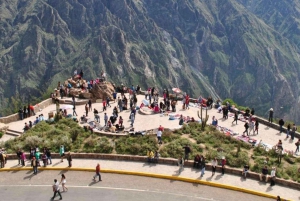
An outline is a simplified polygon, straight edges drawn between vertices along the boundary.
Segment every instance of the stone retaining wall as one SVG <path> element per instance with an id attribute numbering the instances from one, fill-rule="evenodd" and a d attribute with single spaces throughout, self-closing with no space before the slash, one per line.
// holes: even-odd
<path id="1" fill-rule="evenodd" d="M 72 153 L 72 158 L 75 159 L 99 159 L 105 160 L 130 161 L 143 162 L 147 163 L 147 157 L 145 156 L 124 155 L 112 154 L 107 154 L 85 153 Z M 300 189 L 300 183 L 294 182 L 290 180 L 286 180 L 278 178 L 277 177 L 276 182 L 276 183 L 287 187 L 298 189 Z M 158 160 L 158 164 L 175 165 L 177 165 L 177 161 L 176 159 L 168 158 L 161 158 Z M 225 172 L 227 174 L 231 174 L 235 175 L 243 177 L 242 176 L 242 169 L 232 168 L 226 167 Z M 247 177 L 248 178 L 259 180 L 259 174 L 254 172 L 248 172 Z M 187 161 L 189 162 L 185 162 L 184 166 L 187 167 L 193 167 L 193 161 Z M 17 159 L 17 158 L 16 154 L 8 154 L 8 159 Z M 60 157 L 58 153 L 52 153 L 52 158 L 60 158 Z M 210 171 L 212 169 L 210 164 L 206 164 L 206 171 Z M 221 172 L 221 168 L 219 165 L 216 169 L 217 172 Z"/>
<path id="2" fill-rule="evenodd" d="M 7 124 L 12 122 L 17 121 L 20 119 L 18 113 L 16 113 L 5 117 L 1 117 L 0 120 L 1 123 L 3 123 Z M 50 98 L 45 100 L 40 103 L 36 104 L 34 107 L 34 111 L 37 112 L 40 110 L 38 109 L 43 109 L 52 104 L 52 99 Z"/>

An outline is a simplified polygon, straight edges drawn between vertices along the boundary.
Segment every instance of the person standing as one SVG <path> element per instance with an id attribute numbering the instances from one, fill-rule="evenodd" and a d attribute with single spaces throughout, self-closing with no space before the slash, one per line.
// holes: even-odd
<path id="1" fill-rule="evenodd" d="M 77 116 L 75 104 L 73 106 L 73 116 Z"/>
<path id="2" fill-rule="evenodd" d="M 295 133 L 297 129 L 296 125 L 294 123 L 293 125 L 291 135 L 291 140 L 294 140 Z"/>
<path id="3" fill-rule="evenodd" d="M 249 132 L 250 136 L 252 131 L 254 136 L 255 133 L 255 129 L 254 131 L 255 126 L 253 121 L 250 121 L 249 124 Z"/>
<path id="4" fill-rule="evenodd" d="M 108 106 L 111 107 L 110 102 L 110 98 L 108 96 L 106 99 L 107 108 Z"/>
<path id="5" fill-rule="evenodd" d="M 119 126 L 122 127 L 123 127 L 123 119 L 121 115 L 119 118 Z"/>
<path id="6" fill-rule="evenodd" d="M 85 106 L 86 118 L 88 115 L 89 108 L 87 103 Z"/>
<path id="7" fill-rule="evenodd" d="M 246 132 L 248 137 L 249 135 L 248 130 L 249 126 L 248 122 L 246 121 L 244 125 L 245 129 L 245 132 L 244 130 L 243 134 L 243 136 Z"/>
<path id="8" fill-rule="evenodd" d="M 216 167 L 218 163 L 216 156 L 212 161 L 211 163 L 212 171 L 212 178 L 214 176 L 216 169 Z"/>
<path id="9" fill-rule="evenodd" d="M 133 126 L 135 118 L 135 116 L 133 112 L 131 112 L 130 116 L 131 124 L 129 125 Z"/>
<path id="10" fill-rule="evenodd" d="M 274 186 L 275 185 L 276 175 L 276 168 L 274 167 L 273 166 L 270 174 L 271 181 L 270 182 L 270 186 Z"/>
<path id="11" fill-rule="evenodd" d="M 119 96 L 118 99 L 118 103 L 119 111 L 122 112 L 123 110 L 123 104 L 121 99 L 120 98 Z"/>
<path id="12" fill-rule="evenodd" d="M 54 179 L 53 191 L 54 193 L 53 197 L 50 199 L 52 200 L 56 197 L 57 193 L 60 197 L 60 200 L 62 200 L 62 196 L 60 192 L 59 185 L 59 181 L 58 183 L 57 179 Z"/>
<path id="13" fill-rule="evenodd" d="M 22 120 L 23 120 L 24 115 L 23 117 L 23 115 L 24 113 L 22 108 L 20 106 L 19 112 L 18 110 L 19 115 L 19 119 Z"/>
<path id="14" fill-rule="evenodd" d="M 68 188 L 65 186 L 66 182 L 66 178 L 64 174 L 61 175 L 61 179 L 60 183 L 62 186 L 62 188 L 63 192 L 68 191 Z"/>
<path id="15" fill-rule="evenodd" d="M 184 160 L 187 161 L 189 160 L 189 155 L 191 151 L 191 150 L 188 144 L 187 143 L 185 147 L 183 147 L 184 149 L 185 155 Z"/>
<path id="16" fill-rule="evenodd" d="M 257 119 L 255 122 L 255 127 L 254 134 L 256 131 L 258 136 L 258 133 L 259 123 Z"/>
<path id="17" fill-rule="evenodd" d="M 103 98 L 102 104 L 103 106 L 103 111 L 106 111 L 106 104 L 107 104 L 105 99 Z"/>
<path id="18" fill-rule="evenodd" d="M 107 126 L 108 116 L 105 112 L 104 114 L 104 120 L 105 126 Z"/>
<path id="19" fill-rule="evenodd" d="M 184 164 L 184 160 L 182 156 L 181 155 L 178 159 L 179 172 L 178 170 L 179 174 L 180 174 L 183 169 Z"/>
<path id="20" fill-rule="evenodd" d="M 24 166 L 25 166 L 25 163 L 26 157 L 25 153 L 22 149 L 21 156 L 21 165 Z"/>
<path id="21" fill-rule="evenodd" d="M 162 138 L 161 140 L 162 135 L 162 131 L 158 129 L 157 134 L 158 144 L 162 144 Z"/>
<path id="22" fill-rule="evenodd" d="M 92 111 L 92 103 L 91 99 L 89 99 L 88 103 L 89 109 L 89 111 Z"/>
<path id="23" fill-rule="evenodd" d="M 70 152 L 68 152 L 67 158 L 68 164 L 69 166 L 67 167 L 72 167 L 72 156 Z"/>
<path id="24" fill-rule="evenodd" d="M 238 114 L 238 113 L 237 110 L 234 114 L 234 119 L 232 123 L 232 125 L 235 121 L 237 126 Z"/>
<path id="25" fill-rule="evenodd" d="M 223 155 L 221 162 L 222 175 L 224 175 L 225 171 L 226 160 L 224 156 Z"/>
<path id="26" fill-rule="evenodd" d="M 200 178 L 201 177 L 203 177 L 205 173 L 205 158 L 202 154 L 200 162 L 201 172 Z"/>
<path id="27" fill-rule="evenodd" d="M 36 176 L 38 169 L 38 162 L 37 162 L 35 157 L 33 157 L 31 161 L 31 165 L 33 168 L 33 174 L 35 174 Z"/>
<path id="28" fill-rule="evenodd" d="M 284 124 L 285 123 L 283 119 L 280 119 L 279 122 L 280 129 L 280 133 L 282 133 Z"/>
<path id="29" fill-rule="evenodd" d="M 99 181 L 102 181 L 100 171 L 100 164 L 98 163 L 96 167 L 96 174 L 93 176 L 93 180 L 96 181 L 95 177 L 96 179 L 97 175 L 99 177 Z"/>
<path id="30" fill-rule="evenodd" d="M 48 164 L 52 164 L 51 155 L 51 153 L 49 149 L 47 147 L 46 149 L 47 162 Z M 49 163 L 49 162 L 50 162 L 51 163 Z"/>
<path id="31" fill-rule="evenodd" d="M 300 141 L 300 137 L 296 143 L 295 142 L 296 147 L 295 154 L 298 152 L 299 152 Z"/>
<path id="32" fill-rule="evenodd" d="M 269 122 L 272 123 L 273 121 L 273 117 L 274 111 L 273 113 L 273 108 L 270 108 L 269 113 Z"/>
<path id="33" fill-rule="evenodd" d="M 287 126 L 287 134 L 286 138 L 289 138 L 290 131 L 291 129 L 291 125 L 289 123 Z"/>
<path id="34" fill-rule="evenodd" d="M 21 163 L 21 157 L 22 153 L 20 149 L 19 148 L 17 152 L 16 152 L 18 160 L 18 165 L 22 164 Z"/>
<path id="35" fill-rule="evenodd" d="M 65 155 L 64 147 L 62 144 L 60 147 L 59 154 L 60 152 L 61 162 L 63 162 L 63 159 Z"/>
<path id="36" fill-rule="evenodd" d="M 254 107 L 253 109 L 252 107 L 250 114 L 253 116 L 255 113 Z"/>

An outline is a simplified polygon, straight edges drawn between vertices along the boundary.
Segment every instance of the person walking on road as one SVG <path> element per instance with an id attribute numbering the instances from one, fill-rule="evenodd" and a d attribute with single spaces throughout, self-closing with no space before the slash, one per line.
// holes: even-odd
<path id="1" fill-rule="evenodd" d="M 60 197 L 60 200 L 62 200 L 62 196 L 60 192 L 59 185 L 59 181 L 58 183 L 57 179 L 54 179 L 53 191 L 54 193 L 53 197 L 50 199 L 52 200 L 56 197 L 57 193 Z"/>
<path id="2" fill-rule="evenodd" d="M 91 98 L 88 102 L 88 105 L 89 111 L 92 111 L 92 103 Z"/>
<path id="3" fill-rule="evenodd" d="M 107 126 L 108 116 L 105 112 L 104 114 L 104 120 L 105 126 Z"/>
<path id="4" fill-rule="evenodd" d="M 66 178 L 64 174 L 61 175 L 61 180 L 60 185 L 61 183 L 63 192 L 68 191 L 68 188 L 65 186 L 66 182 Z"/>
<path id="5" fill-rule="evenodd" d="M 93 176 L 93 180 L 96 181 L 95 177 L 96 179 L 97 175 L 99 177 L 99 181 L 102 181 L 100 171 L 100 164 L 98 163 L 96 167 L 96 174 Z"/>

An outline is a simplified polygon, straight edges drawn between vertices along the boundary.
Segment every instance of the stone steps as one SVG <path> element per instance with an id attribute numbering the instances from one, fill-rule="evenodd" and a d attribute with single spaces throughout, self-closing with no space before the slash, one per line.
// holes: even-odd
<path id="1" fill-rule="evenodd" d="M 22 135 L 22 132 L 18 131 L 10 130 L 12 129 L 7 129 L 6 133 L 5 134 L 13 136 L 18 137 Z"/>

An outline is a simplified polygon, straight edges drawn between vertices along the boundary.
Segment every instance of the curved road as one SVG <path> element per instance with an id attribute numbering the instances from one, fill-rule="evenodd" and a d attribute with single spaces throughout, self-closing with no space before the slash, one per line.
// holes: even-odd
<path id="1" fill-rule="evenodd" d="M 102 174 L 102 182 L 92 182 L 93 173 L 89 172 L 63 171 L 42 171 L 33 176 L 32 171 L 21 171 L 17 172 L 0 172 L 0 190 L 1 200 L 12 200 L 16 201 L 31 200 L 49 200 L 53 194 L 51 186 L 55 178 L 59 180 L 62 173 L 66 174 L 67 182 L 68 192 L 62 193 L 63 200 L 82 201 L 108 200 L 113 201 L 129 201 L 145 201 L 162 200 L 166 201 L 185 200 L 191 201 L 214 200 L 228 200 L 232 201 L 245 200 L 257 201 L 272 200 L 269 199 L 239 192 L 201 185 L 182 182 L 144 177 L 113 174 Z M 60 199 L 57 196 L 55 200 Z"/>

